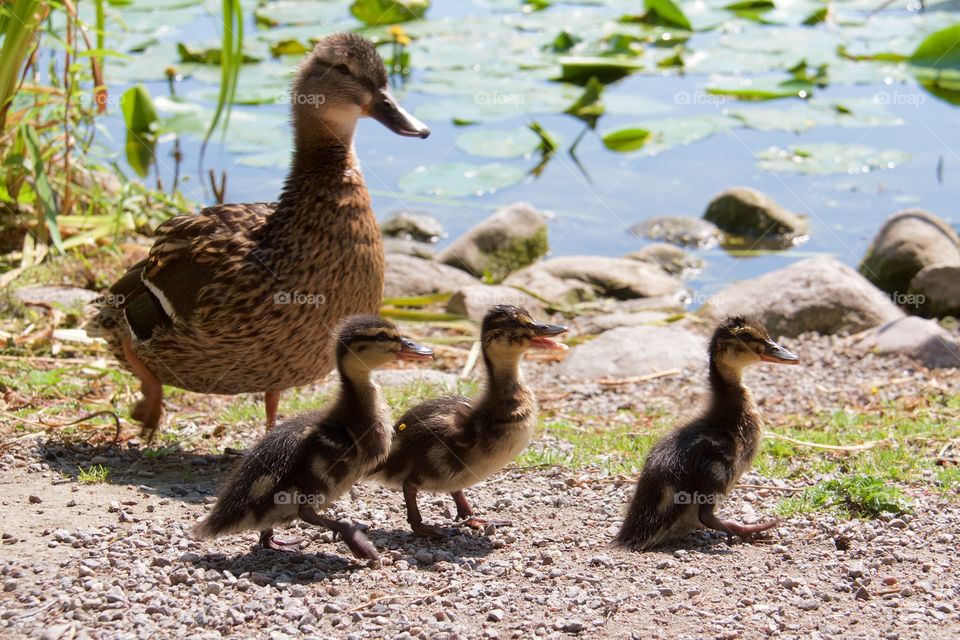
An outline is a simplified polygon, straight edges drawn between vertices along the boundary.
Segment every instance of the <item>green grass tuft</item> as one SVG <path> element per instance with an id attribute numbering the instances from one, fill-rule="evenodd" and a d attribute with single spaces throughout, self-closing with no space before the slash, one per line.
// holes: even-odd
<path id="1" fill-rule="evenodd" d="M 85 469 L 79 466 L 78 481 L 83 484 L 100 484 L 105 482 L 109 476 L 110 470 L 102 465 L 98 464 Z"/>
<path id="2" fill-rule="evenodd" d="M 911 501 L 899 486 L 890 483 L 879 477 L 867 475 L 853 474 L 827 480 L 807 489 L 801 494 L 787 498 L 779 503 L 777 510 L 781 515 L 787 516 L 818 511 L 830 511 L 842 516 L 872 519 L 885 514 L 899 515 L 911 512 Z"/>

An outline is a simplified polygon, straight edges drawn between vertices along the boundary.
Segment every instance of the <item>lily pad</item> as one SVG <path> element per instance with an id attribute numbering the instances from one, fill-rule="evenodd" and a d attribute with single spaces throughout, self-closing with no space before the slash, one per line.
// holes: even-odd
<path id="1" fill-rule="evenodd" d="M 787 173 L 813 175 L 834 174 L 859 174 L 882 169 L 891 169 L 909 162 L 911 157 L 909 153 L 897 150 L 880 150 L 861 145 L 852 145 L 833 143 L 811 143 L 811 144 L 791 146 L 788 150 L 775 146 L 755 154 L 759 168 L 776 173 Z"/>
<path id="2" fill-rule="evenodd" d="M 359 20 L 368 25 L 393 24 L 415 20 L 423 17 L 430 4 L 429 0 L 355 0 L 351 8 L 351 13 Z"/>
<path id="3" fill-rule="evenodd" d="M 627 128 L 610 132 L 602 137 L 603 144 L 609 149 L 613 151 L 624 152 L 634 151 L 639 149 L 644 146 L 649 139 L 651 135 L 650 131 L 640 128 Z"/>
<path id="4" fill-rule="evenodd" d="M 519 183 L 527 174 L 523 168 L 499 163 L 492 163 L 479 165 L 467 163 L 439 163 L 429 166 L 422 165 L 399 179 L 399 188 L 406 192 L 446 197 L 462 197 L 472 195 L 478 196 L 492 193 Z"/>
<path id="5" fill-rule="evenodd" d="M 613 82 L 644 68 L 644 64 L 636 59 L 622 58 L 588 57 L 580 56 L 578 57 L 565 57 L 560 59 L 561 73 L 558 80 L 580 84 L 584 84 L 592 78 L 604 83 Z"/>
<path id="6" fill-rule="evenodd" d="M 477 128 L 470 130 L 458 137 L 455 143 L 457 147 L 474 156 L 503 159 L 527 156 L 537 151 L 541 143 L 541 138 L 528 127 L 519 127 L 512 129 L 501 129 Z"/>

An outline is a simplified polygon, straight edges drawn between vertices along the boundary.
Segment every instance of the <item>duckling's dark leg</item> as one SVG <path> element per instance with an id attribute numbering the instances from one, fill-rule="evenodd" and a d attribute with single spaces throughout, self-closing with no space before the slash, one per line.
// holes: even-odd
<path id="1" fill-rule="evenodd" d="M 266 423 L 268 432 L 276 426 L 278 408 L 281 392 L 282 391 L 267 391 L 264 395 L 265 406 L 266 410 Z"/>
<path id="2" fill-rule="evenodd" d="M 711 504 L 703 504 L 699 510 L 699 520 L 705 527 L 726 533 L 730 542 L 735 535 L 745 541 L 749 540 L 756 534 L 769 529 L 779 524 L 781 520 L 775 519 L 765 522 L 752 525 L 746 525 L 727 520 L 720 519 L 714 512 L 715 505 Z"/>
<path id="3" fill-rule="evenodd" d="M 489 520 L 476 517 L 462 490 L 450 493 L 457 506 L 457 513 L 456 520 L 463 520 L 462 525 L 473 529 L 482 530 L 491 524 L 497 527 L 508 526 L 512 523 L 506 520 Z"/>
<path id="4" fill-rule="evenodd" d="M 418 535 L 426 537 L 443 538 L 454 535 L 454 532 L 436 526 L 424 524 L 417 503 L 418 486 L 407 480 L 403 484 L 403 492 L 407 513 L 407 519 L 413 532 Z"/>
<path id="5" fill-rule="evenodd" d="M 337 521 L 317 514 L 309 505 L 301 504 L 299 510 L 299 517 L 309 523 L 327 528 L 340 536 L 357 558 L 370 560 L 374 563 L 379 563 L 380 558 L 376 549 L 358 528 L 346 522 Z"/>
<path id="6" fill-rule="evenodd" d="M 302 540 L 294 540 L 286 541 L 278 540 L 273 537 L 274 533 L 272 527 L 261 531 L 259 542 L 262 548 L 280 551 L 293 551 L 298 550 L 302 543 Z"/>
<path id="7" fill-rule="evenodd" d="M 142 423 L 142 434 L 147 442 L 152 442 L 158 428 L 162 414 L 162 385 L 158 379 L 135 354 L 130 343 L 130 339 L 125 337 L 122 341 L 123 352 L 134 374 L 141 382 L 141 392 L 143 397 L 135 406 L 131 413 L 133 418 Z"/>

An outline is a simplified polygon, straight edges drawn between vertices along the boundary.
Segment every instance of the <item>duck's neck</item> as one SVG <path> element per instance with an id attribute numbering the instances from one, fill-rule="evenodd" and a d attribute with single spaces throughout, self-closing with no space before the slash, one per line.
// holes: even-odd
<path id="1" fill-rule="evenodd" d="M 356 431 L 361 434 L 372 429 L 384 428 L 381 396 L 379 386 L 372 381 L 370 369 L 364 367 L 347 365 L 339 362 L 338 369 L 341 385 L 338 397 L 331 410 L 331 417 L 341 418 L 348 429 Z"/>
<path id="2" fill-rule="evenodd" d="M 528 393 L 520 365 L 522 358 L 522 353 L 505 355 L 494 360 L 484 353 L 484 362 L 487 375 L 487 384 L 480 405 L 488 409 L 497 408 L 508 414 L 513 413 L 516 406 L 524 401 Z"/>
<path id="3" fill-rule="evenodd" d="M 749 390 L 742 382 L 742 369 L 724 365 L 717 362 L 711 357 L 709 367 L 709 380 L 711 397 L 708 414 L 714 418 L 713 422 L 720 424 L 729 424 L 731 428 L 739 430 L 761 428 L 759 418 Z"/>

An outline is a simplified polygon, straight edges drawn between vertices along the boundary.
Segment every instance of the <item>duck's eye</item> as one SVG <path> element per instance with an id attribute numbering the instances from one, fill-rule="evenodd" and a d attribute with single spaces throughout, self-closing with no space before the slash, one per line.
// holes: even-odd
<path id="1" fill-rule="evenodd" d="M 385 332 L 381 332 L 376 337 L 377 341 L 382 342 L 384 342 L 388 340 L 388 336 Z"/>
<path id="2" fill-rule="evenodd" d="M 349 68 L 346 64 L 338 64 L 333 68 L 338 72 L 343 75 L 351 75 L 351 72 Z"/>

